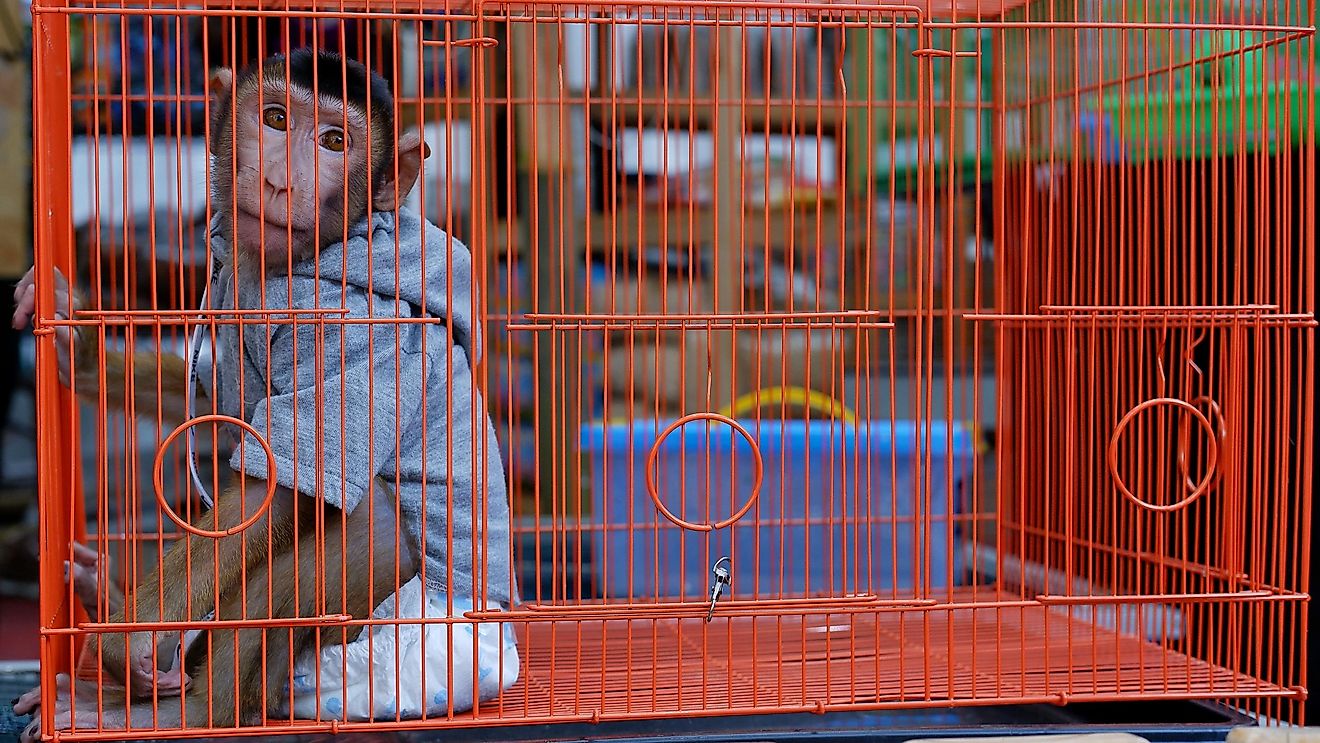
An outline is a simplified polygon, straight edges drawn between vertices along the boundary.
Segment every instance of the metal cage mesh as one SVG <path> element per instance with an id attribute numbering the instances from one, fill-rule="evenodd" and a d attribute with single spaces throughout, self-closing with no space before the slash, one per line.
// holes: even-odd
<path id="1" fill-rule="evenodd" d="M 471 5 L 342 2 L 34 3 L 37 275 L 46 285 L 57 266 L 89 299 L 72 317 L 44 289 L 38 302 L 43 691 L 52 700 L 72 672 L 91 685 L 101 678 L 78 652 L 91 635 L 124 629 L 82 610 L 62 574 L 72 538 L 84 540 L 109 562 L 104 577 L 131 595 L 182 533 L 163 506 L 186 519 L 202 514 L 181 444 L 161 411 L 76 398 L 55 378 L 59 327 L 95 335 L 90 355 L 136 348 L 147 378 L 164 380 L 163 354 L 183 352 L 194 329 L 241 321 L 199 308 L 208 247 L 207 71 L 307 45 L 357 58 L 389 80 L 399 128 L 420 127 L 433 153 L 405 204 L 470 247 L 485 349 L 474 373 L 497 435 L 511 510 L 510 556 L 522 600 L 497 616 L 514 628 L 522 664 L 517 684 L 471 711 L 431 710 L 374 723 L 267 717 L 243 730 L 351 730 L 1009 703 L 1211 698 L 1276 719 L 1298 719 L 1304 687 L 1314 348 L 1314 13 L 1310 3 L 1149 3 L 481 2 Z M 123 736 L 98 714 L 127 704 L 95 696 L 42 707 L 43 726 L 69 741 Z M 137 702 L 134 735 L 176 736 L 177 697 Z M 300 621 L 262 613 L 244 625 L 273 636 Z M 303 623 L 370 625 L 328 607 Z M 724 557 L 731 581 L 712 607 L 712 571 Z M 151 629 L 218 631 L 201 616 Z M 330 315 L 310 313 L 295 322 L 330 329 Z M 133 386 L 99 366 L 99 386 Z M 188 734 L 235 732 L 195 720 Z M 478 605 L 454 626 L 493 617 Z"/>

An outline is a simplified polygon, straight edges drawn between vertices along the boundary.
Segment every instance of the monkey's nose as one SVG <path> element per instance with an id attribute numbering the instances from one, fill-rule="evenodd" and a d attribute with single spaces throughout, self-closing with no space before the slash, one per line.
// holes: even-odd
<path id="1" fill-rule="evenodd" d="M 289 190 L 289 178 L 286 169 L 283 165 L 274 165 L 263 169 L 264 180 L 268 188 L 278 193 Z"/>

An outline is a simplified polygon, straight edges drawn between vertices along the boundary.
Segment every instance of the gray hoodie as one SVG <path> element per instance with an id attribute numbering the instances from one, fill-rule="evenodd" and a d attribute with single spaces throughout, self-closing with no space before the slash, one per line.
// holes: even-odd
<path id="1" fill-rule="evenodd" d="M 392 213 L 377 213 L 350 228 L 347 239 L 294 266 L 290 274 L 242 282 L 236 301 L 232 250 L 215 222 L 209 234 L 217 268 L 210 284 L 209 304 L 216 309 L 318 311 L 237 316 L 247 324 L 216 325 L 216 355 L 225 359 L 218 369 L 235 370 L 242 327 L 242 372 L 218 377 L 217 412 L 244 419 L 266 439 L 274 456 L 277 483 L 346 510 L 355 509 L 377 474 L 397 490 L 403 523 L 424 554 L 424 578 L 428 587 L 471 598 L 481 607 L 480 585 L 487 601 L 509 605 L 516 597 L 510 566 L 510 527 L 505 478 L 494 427 L 473 382 L 472 367 L 480 361 L 481 337 L 471 255 L 465 246 L 410 209 Z M 247 432 L 229 460 L 232 468 L 263 478 L 268 475 L 266 451 Z"/>

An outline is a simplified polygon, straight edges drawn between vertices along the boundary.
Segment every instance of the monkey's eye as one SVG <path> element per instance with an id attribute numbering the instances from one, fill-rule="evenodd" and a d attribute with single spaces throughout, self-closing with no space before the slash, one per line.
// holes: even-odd
<path id="1" fill-rule="evenodd" d="M 285 113 L 282 108 L 275 106 L 267 107 L 263 112 L 263 123 L 273 129 L 283 131 L 287 130 L 287 121 Z"/>
<path id="2" fill-rule="evenodd" d="M 344 132 L 337 130 L 328 130 L 322 134 L 319 141 L 321 146 L 329 150 L 336 152 L 343 152 L 345 148 L 345 141 Z"/>

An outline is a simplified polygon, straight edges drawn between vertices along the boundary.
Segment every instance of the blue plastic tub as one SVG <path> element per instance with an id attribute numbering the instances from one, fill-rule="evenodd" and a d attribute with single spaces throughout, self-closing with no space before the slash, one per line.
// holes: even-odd
<path id="1" fill-rule="evenodd" d="M 721 557 L 730 556 L 734 593 L 744 599 L 891 591 L 911 595 L 948 586 L 956 576 L 953 518 L 971 464 L 973 440 L 964 426 L 932 423 L 920 428 L 914 422 L 854 424 L 829 421 L 741 422 L 759 447 L 764 462 L 760 495 L 749 511 L 734 524 L 708 533 L 681 528 L 659 512 L 646 488 L 647 453 L 671 421 L 639 421 L 632 424 L 594 424 L 582 427 L 581 444 L 590 469 L 590 542 L 601 592 L 610 597 L 703 599 L 709 595 L 712 565 Z M 694 421 L 671 433 L 660 446 L 656 466 L 656 491 L 671 513 L 689 522 L 715 524 L 738 512 L 752 494 L 756 471 L 750 444 L 727 425 Z"/>

